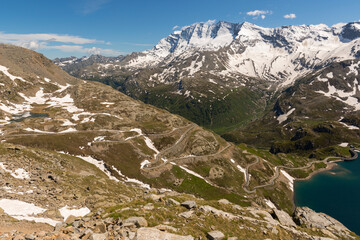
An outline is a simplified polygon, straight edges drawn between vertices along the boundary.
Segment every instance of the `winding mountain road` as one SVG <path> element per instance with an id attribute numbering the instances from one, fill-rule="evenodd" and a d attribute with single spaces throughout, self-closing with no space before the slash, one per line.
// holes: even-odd
<path id="1" fill-rule="evenodd" d="M 251 190 L 248 189 L 249 184 L 250 180 L 250 176 L 248 172 L 248 170 L 251 166 L 255 165 L 259 162 L 259 158 L 257 156 L 257 161 L 248 165 L 246 168 L 246 181 L 244 185 L 243 183 L 243 189 L 248 193 L 252 193 L 256 192 L 256 189 L 268 187 L 274 185 L 276 180 L 280 175 L 280 169 L 297 170 L 307 169 L 316 163 L 325 163 L 325 164 L 338 162 L 342 161 L 346 161 L 355 160 L 358 156 L 357 149 L 353 150 L 354 149 L 350 149 L 350 152 L 352 152 L 352 157 L 350 158 L 343 158 L 331 157 L 333 156 L 328 157 L 323 160 L 319 160 L 310 162 L 306 165 L 301 167 L 295 167 L 279 166 L 275 166 L 274 168 L 275 172 L 274 176 L 270 179 L 268 184 L 264 184 L 256 186 Z M 329 161 L 330 159 L 334 159 L 333 161 Z"/>

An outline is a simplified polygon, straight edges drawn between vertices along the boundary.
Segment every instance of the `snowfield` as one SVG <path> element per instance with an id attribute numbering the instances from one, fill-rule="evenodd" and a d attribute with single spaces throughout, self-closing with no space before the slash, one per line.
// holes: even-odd
<path id="1" fill-rule="evenodd" d="M 66 205 L 66 206 L 58 210 L 63 217 L 65 222 L 67 218 L 72 215 L 72 216 L 77 217 L 83 217 L 90 213 L 90 211 L 87 207 L 79 208 L 81 209 L 71 208 Z"/>
<path id="2" fill-rule="evenodd" d="M 24 202 L 19 200 L 1 199 L 0 202 L 0 208 L 2 208 L 6 214 L 18 220 L 22 220 L 33 221 L 41 223 L 46 223 L 50 225 L 54 226 L 58 223 L 60 223 L 60 221 L 56 221 L 52 219 L 48 218 L 38 217 L 34 216 L 43 213 L 47 210 L 45 209 L 37 206 L 31 203 Z"/>
<path id="3" fill-rule="evenodd" d="M 286 177 L 288 179 L 289 183 L 288 182 L 290 190 L 294 191 L 294 182 L 295 178 L 294 178 L 287 173 L 286 171 L 282 170 L 279 171 L 285 176 L 283 177 Z"/>
<path id="4" fill-rule="evenodd" d="M 290 115 L 295 111 L 295 108 L 290 109 L 287 113 L 286 113 L 278 116 L 277 120 L 279 121 L 279 125 L 280 124 L 287 120 Z"/>
<path id="5" fill-rule="evenodd" d="M 8 170 L 6 166 L 5 167 L 4 163 L 0 162 L 0 168 L 4 170 L 5 172 L 10 173 L 11 176 L 18 179 L 29 179 L 30 177 L 29 173 L 25 170 L 22 168 L 15 169 L 14 171 L 10 170 Z"/>

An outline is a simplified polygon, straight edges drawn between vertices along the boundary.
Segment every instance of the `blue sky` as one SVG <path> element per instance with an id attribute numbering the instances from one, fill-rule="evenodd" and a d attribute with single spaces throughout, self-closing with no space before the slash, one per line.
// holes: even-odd
<path id="1" fill-rule="evenodd" d="M 197 22 L 204 22 L 208 20 L 221 20 L 233 22 L 242 22 L 247 21 L 265 27 L 275 27 L 284 25 L 315 24 L 323 23 L 331 26 L 336 23 L 356 21 L 360 20 L 360 0 L 354 0 L 216 0 L 185 0 L 179 1 L 163 0 L 44 0 L 2 0 L 1 4 L 0 25 L 0 42 L 15 44 L 35 50 L 50 58 L 70 56 L 82 56 L 97 53 L 105 55 L 114 55 L 125 54 L 135 51 L 141 51 L 152 48 L 160 39 L 170 34 L 175 26 L 185 26 Z"/>

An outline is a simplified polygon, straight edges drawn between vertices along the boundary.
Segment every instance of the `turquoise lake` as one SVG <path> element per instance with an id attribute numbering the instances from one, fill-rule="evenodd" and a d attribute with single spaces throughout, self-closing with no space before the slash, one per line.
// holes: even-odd
<path id="1" fill-rule="evenodd" d="M 360 160 L 359 157 L 356 161 L 340 162 L 334 169 L 316 174 L 311 179 L 303 181 L 296 181 L 294 185 L 295 194 L 294 198 L 296 206 L 307 206 L 314 210 L 314 211 L 326 213 L 339 221 L 352 231 L 360 235 Z"/>

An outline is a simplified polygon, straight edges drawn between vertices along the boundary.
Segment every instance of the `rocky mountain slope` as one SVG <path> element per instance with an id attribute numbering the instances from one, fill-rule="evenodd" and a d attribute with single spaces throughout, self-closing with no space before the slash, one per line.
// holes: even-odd
<path id="1" fill-rule="evenodd" d="M 334 63 L 327 67 L 317 71 L 297 81 L 295 85 L 284 90 L 278 97 L 274 106 L 263 118 L 253 122 L 247 129 L 238 130 L 226 135 L 227 138 L 239 142 L 255 143 L 262 146 L 271 147 L 273 153 L 284 152 L 302 151 L 314 157 L 323 155 L 320 152 L 328 147 L 328 151 L 333 151 L 334 146 L 350 144 L 358 145 L 360 136 L 359 125 L 359 87 L 360 75 L 359 77 L 360 64 L 360 60 L 348 60 L 343 62 Z"/>
<path id="2" fill-rule="evenodd" d="M 183 118 L 135 100 L 103 84 L 85 81 L 71 77 L 43 56 L 32 51 L 8 45 L 0 44 L 0 51 L 0 131 L 0 163 L 2 195 L 0 200 L 1 216 L 0 232 L 6 232 L 2 237 L 21 239 L 79 238 L 84 239 L 146 239 L 153 238 L 189 239 L 200 237 L 214 239 L 213 234 L 224 234 L 228 237 L 240 237 L 249 236 L 253 239 L 271 238 L 276 239 L 280 236 L 284 239 L 307 239 L 336 236 L 345 239 L 358 238 L 334 219 L 326 217 L 327 223 L 322 217 L 316 226 L 310 229 L 317 214 L 309 210 L 304 210 L 308 215 L 301 212 L 296 223 L 289 214 L 293 214 L 292 191 L 293 178 L 283 170 L 279 173 L 279 162 L 290 165 L 297 161 L 299 165 L 311 164 L 307 158 L 291 158 L 286 155 L 270 156 L 265 152 L 244 146 L 234 146 L 212 132 L 207 131 Z M 186 201 L 194 201 L 184 203 L 182 208 L 177 204 Z M 56 227 L 53 231 L 51 225 Z"/>

